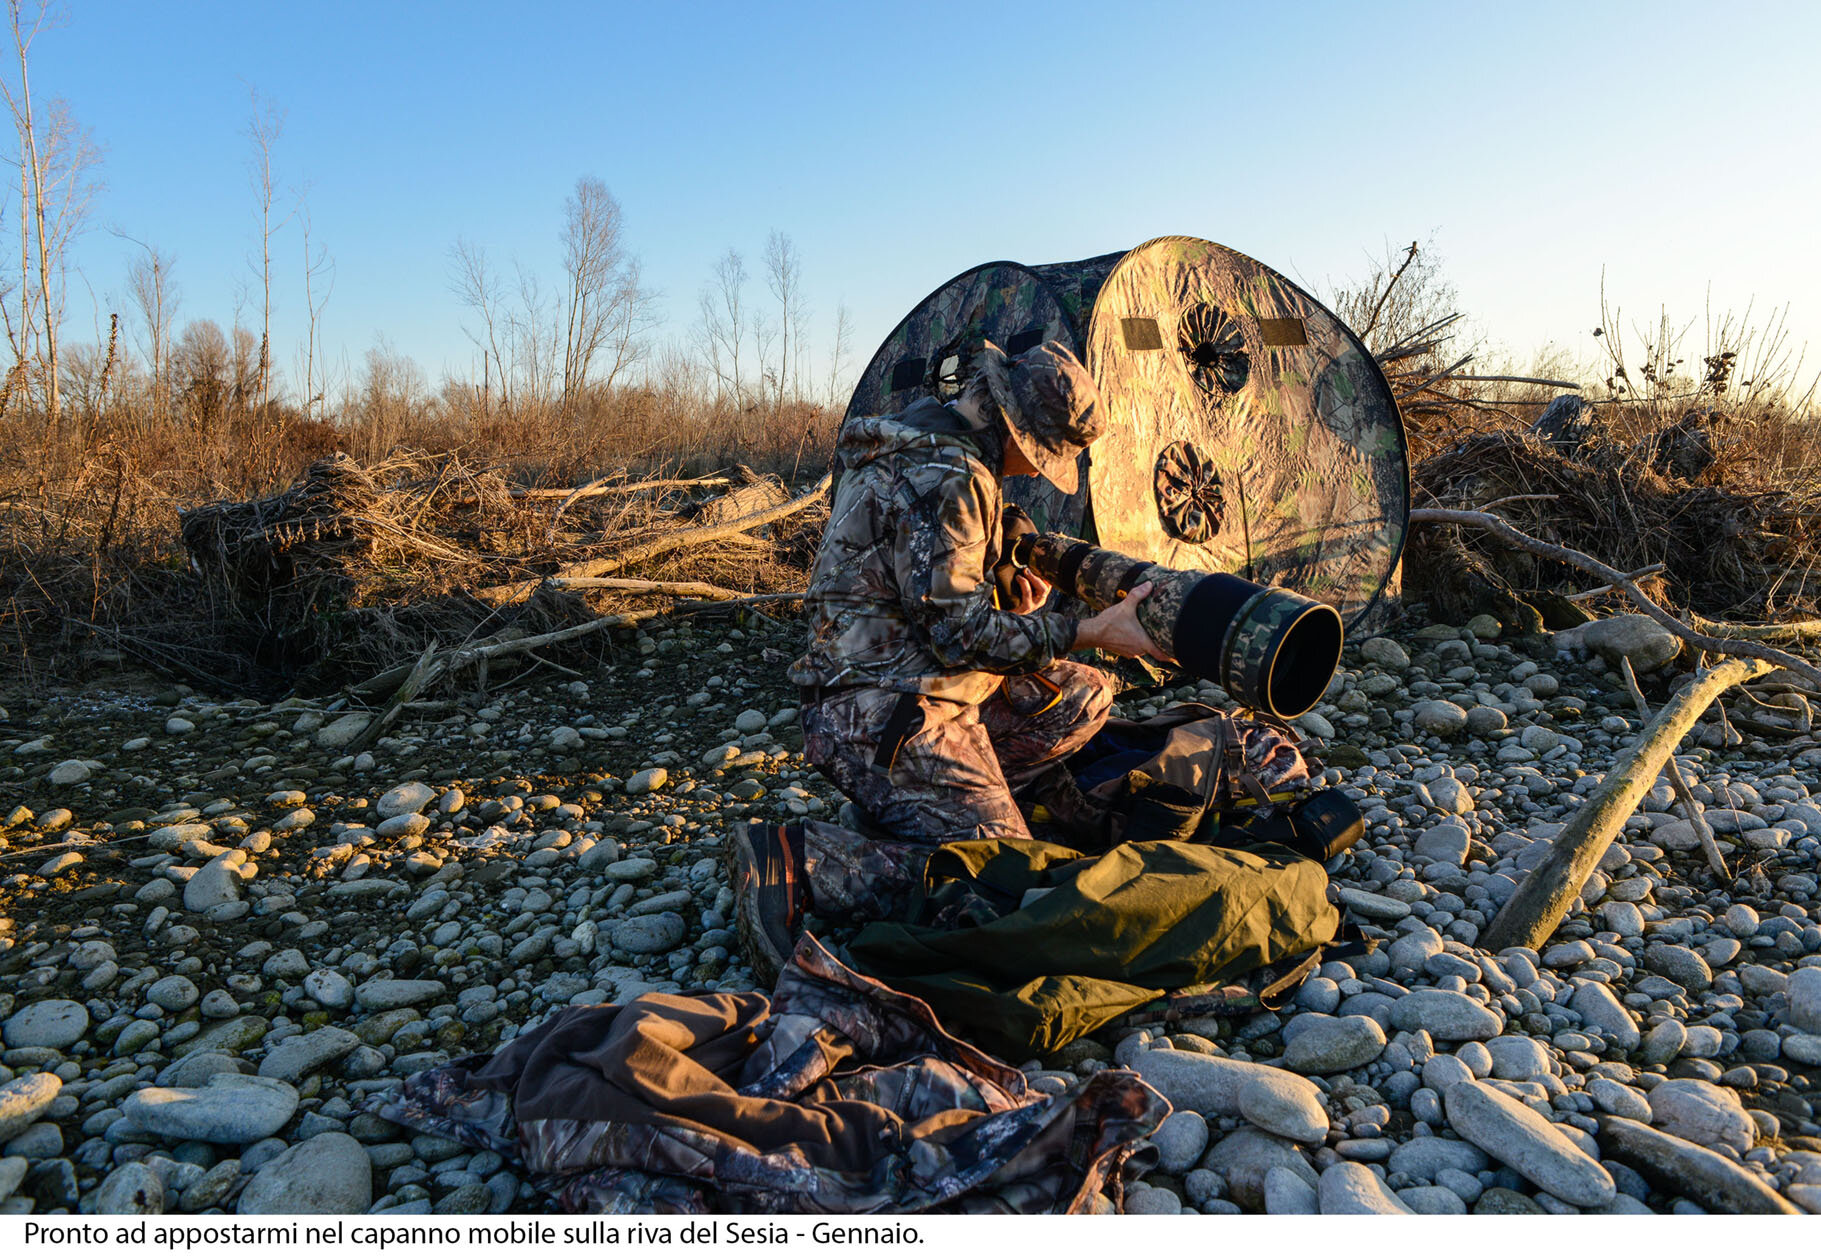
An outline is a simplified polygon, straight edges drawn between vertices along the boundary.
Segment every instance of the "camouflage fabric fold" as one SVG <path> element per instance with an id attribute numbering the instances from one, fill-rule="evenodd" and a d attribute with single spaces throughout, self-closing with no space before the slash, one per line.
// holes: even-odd
<path id="1" fill-rule="evenodd" d="M 848 969 L 814 937 L 806 935 L 770 999 L 761 994 L 645 995 L 626 1005 L 565 1008 L 489 1057 L 473 1056 L 418 1074 L 368 1107 L 388 1120 L 506 1155 L 565 1209 L 592 1212 L 1021 1212 L 1093 1210 L 1107 1195 L 1118 1205 L 1127 1161 L 1168 1112 L 1168 1103 L 1131 1073 L 1108 1069 L 1056 1096 L 1029 1091 L 1021 1073 L 944 1031 L 927 1005 Z"/>

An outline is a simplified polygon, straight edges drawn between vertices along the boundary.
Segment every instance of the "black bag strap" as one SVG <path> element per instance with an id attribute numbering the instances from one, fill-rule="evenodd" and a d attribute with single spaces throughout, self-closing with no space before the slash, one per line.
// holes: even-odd
<path id="1" fill-rule="evenodd" d="M 882 729 L 879 744 L 873 760 L 873 767 L 876 772 L 890 773 L 904 745 L 923 727 L 924 711 L 916 693 L 905 693 L 900 695 Z"/>

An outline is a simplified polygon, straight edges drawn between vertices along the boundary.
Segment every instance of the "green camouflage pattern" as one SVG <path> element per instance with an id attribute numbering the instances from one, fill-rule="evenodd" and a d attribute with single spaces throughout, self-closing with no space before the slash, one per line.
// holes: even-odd
<path id="1" fill-rule="evenodd" d="M 1082 358 L 1081 318 L 1070 314 L 1049 287 L 1029 269 L 1012 262 L 994 262 L 963 272 L 924 299 L 887 337 L 862 373 L 843 418 L 843 429 L 856 420 L 903 410 L 925 396 L 947 401 L 957 396 L 972 363 L 969 347 L 988 339 L 1005 350 L 1037 336 L 1037 342 L 1056 340 Z M 1006 484 L 1006 499 L 1025 508 L 1042 528 L 1078 533 L 1083 528 L 1087 495 L 1084 461 L 1077 493 L 1065 495 L 1040 477 L 1019 477 Z M 918 359 L 926 363 L 920 383 L 893 391 L 893 374 L 900 363 Z M 954 374 L 938 377 L 947 355 L 957 357 Z M 1067 298 L 1080 308 L 1078 288 Z"/>
<path id="2" fill-rule="evenodd" d="M 910 394 L 885 392 L 895 363 L 932 356 L 972 327 L 1001 345 L 1039 326 L 1080 355 L 1099 386 L 1109 430 L 1086 455 L 1082 489 L 1066 496 L 1038 477 L 1020 477 L 1005 484 L 1005 499 L 1026 509 L 1040 529 L 1096 539 L 1104 546 L 1174 567 L 1225 572 L 1291 589 L 1335 606 L 1349 631 L 1366 631 L 1382 618 L 1381 594 L 1395 594 L 1409 506 L 1407 451 L 1401 419 L 1378 364 L 1340 320 L 1290 280 L 1249 257 L 1205 240 L 1176 236 L 1080 261 L 1026 266 L 1000 261 L 965 272 L 940 288 L 903 320 L 874 357 L 849 404 L 847 421 L 904 406 Z M 1159 348 L 1126 348 L 1127 319 L 1153 320 Z M 1281 321 L 1267 338 L 1265 320 L 1299 320 L 1303 344 L 1289 344 Z"/>
<path id="3" fill-rule="evenodd" d="M 1235 615 L 1226 640 L 1223 684 L 1249 705 L 1283 719 L 1293 719 L 1309 709 L 1303 703 L 1290 710 L 1285 685 L 1275 684 L 1268 667 L 1279 657 L 1269 645 L 1295 623 L 1310 613 L 1314 600 L 1279 588 L 1266 588 L 1249 600 Z M 1332 665 L 1321 682 L 1308 691 L 1318 697 L 1334 674 Z M 1323 617 L 1333 613 L 1330 608 L 1318 611 Z"/>
<path id="4" fill-rule="evenodd" d="M 1094 528 L 1100 545 L 1175 567 L 1236 573 L 1260 583 L 1285 587 L 1333 605 L 1349 624 L 1358 621 L 1387 585 L 1401 557 L 1409 500 L 1405 439 L 1398 411 L 1378 366 L 1344 324 L 1293 283 L 1254 260 L 1205 240 L 1165 236 L 1124 255 L 1099 291 L 1087 336 L 1087 361 L 1108 410 L 1108 431 L 1090 452 L 1089 487 Z M 1220 527 L 1200 543 L 1172 535 L 1159 514 L 1154 473 L 1160 454 L 1184 441 L 1205 455 L 1219 479 Z M 1155 320 L 1159 348 L 1128 348 L 1127 320 Z M 1205 368 L 1190 355 L 1189 333 L 1220 336 L 1208 348 Z M 1269 344 L 1263 320 L 1301 320 L 1272 324 Z M 1285 344 L 1299 332 L 1307 344 Z"/>
<path id="5" fill-rule="evenodd" d="M 970 429 L 954 409 L 925 397 L 902 414 L 860 418 L 845 425 L 836 449 L 841 471 L 806 597 L 810 623 L 808 651 L 788 671 L 793 684 L 833 689 L 861 686 L 976 704 L 995 692 L 1004 676 L 1040 671 L 1071 649 L 1078 621 L 1055 610 L 1020 616 L 997 608 L 992 573 L 1002 545 L 1001 444 L 996 431 Z"/>

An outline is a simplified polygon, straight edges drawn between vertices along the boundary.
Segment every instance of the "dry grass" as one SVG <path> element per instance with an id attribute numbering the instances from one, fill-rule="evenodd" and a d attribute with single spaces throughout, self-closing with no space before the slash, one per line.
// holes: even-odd
<path id="1" fill-rule="evenodd" d="M 685 391 L 633 390 L 593 395 L 559 411 L 486 412 L 457 388 L 433 399 L 411 392 L 353 399 L 340 422 L 314 421 L 277 405 L 260 414 L 238 409 L 206 425 L 185 414 L 159 423 L 129 397 L 56 431 L 16 409 L 0 422 L 0 682 L 42 684 L 127 658 L 197 681 L 269 689 L 327 682 L 350 670 L 498 621 L 500 611 L 464 613 L 458 626 L 446 617 L 466 586 L 538 570 L 538 559 L 585 550 L 603 537 L 647 535 L 689 502 L 689 494 L 625 494 L 568 508 L 559 533 L 548 527 L 553 500 L 536 509 L 509 506 L 512 487 L 570 487 L 613 472 L 650 477 L 693 475 L 744 463 L 801 484 L 825 470 L 835 417 L 804 404 L 734 410 Z M 263 559 L 245 544 L 207 573 L 192 568 L 192 551 L 206 551 L 197 522 L 185 530 L 182 514 L 212 502 L 250 503 L 266 497 L 274 531 Z M 710 579 L 748 589 L 786 583 L 789 558 L 748 553 L 668 557 L 641 574 Z M 318 566 L 298 574 L 281 562 L 263 577 L 273 598 L 263 612 L 252 605 L 259 582 L 225 578 L 232 565 L 307 552 Z M 342 451 L 352 456 L 299 500 L 277 500 L 307 469 Z M 567 609 L 538 601 L 526 628 L 586 612 L 578 596 L 566 595 Z M 334 528 L 358 520 L 339 556 L 333 532 L 304 536 L 312 526 Z"/>

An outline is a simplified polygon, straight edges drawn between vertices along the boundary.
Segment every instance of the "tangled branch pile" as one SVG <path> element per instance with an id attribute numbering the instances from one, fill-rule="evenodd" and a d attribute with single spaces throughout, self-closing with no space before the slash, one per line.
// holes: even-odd
<path id="1" fill-rule="evenodd" d="M 782 482 L 738 466 L 729 476 L 688 479 L 610 477 L 575 490 L 514 488 L 495 467 L 470 464 L 458 456 L 404 452 L 368 465 L 341 455 L 314 463 L 284 491 L 257 499 L 212 504 L 181 512 L 182 540 L 190 562 L 192 603 L 111 628 L 119 647 L 167 670 L 210 672 L 212 680 L 256 687 L 328 687 L 408 664 L 429 649 L 544 634 L 659 597 L 726 598 L 800 588 L 820 523 L 819 491 L 793 500 Z M 618 578 L 589 578 L 609 568 Z"/>
<path id="2" fill-rule="evenodd" d="M 1600 557 L 1627 572 L 1648 571 L 1638 583 L 1654 597 L 1712 616 L 1769 619 L 1812 611 L 1821 593 L 1821 483 L 1811 476 L 1773 483 L 1698 458 L 1697 480 L 1688 479 L 1689 449 L 1703 446 L 1692 424 L 1669 441 L 1656 436 L 1637 443 L 1591 441 L 1567 453 L 1532 434 L 1507 430 L 1476 435 L 1422 461 L 1415 469 L 1416 504 L 1481 510 L 1497 502 L 1499 513 L 1526 532 Z M 1563 598 L 1586 582 L 1569 568 L 1454 529 L 1425 528 L 1413 532 L 1406 558 L 1407 589 L 1443 618 L 1458 622 L 1482 609 L 1526 619 L 1524 605 L 1548 620 L 1576 617 Z"/>

